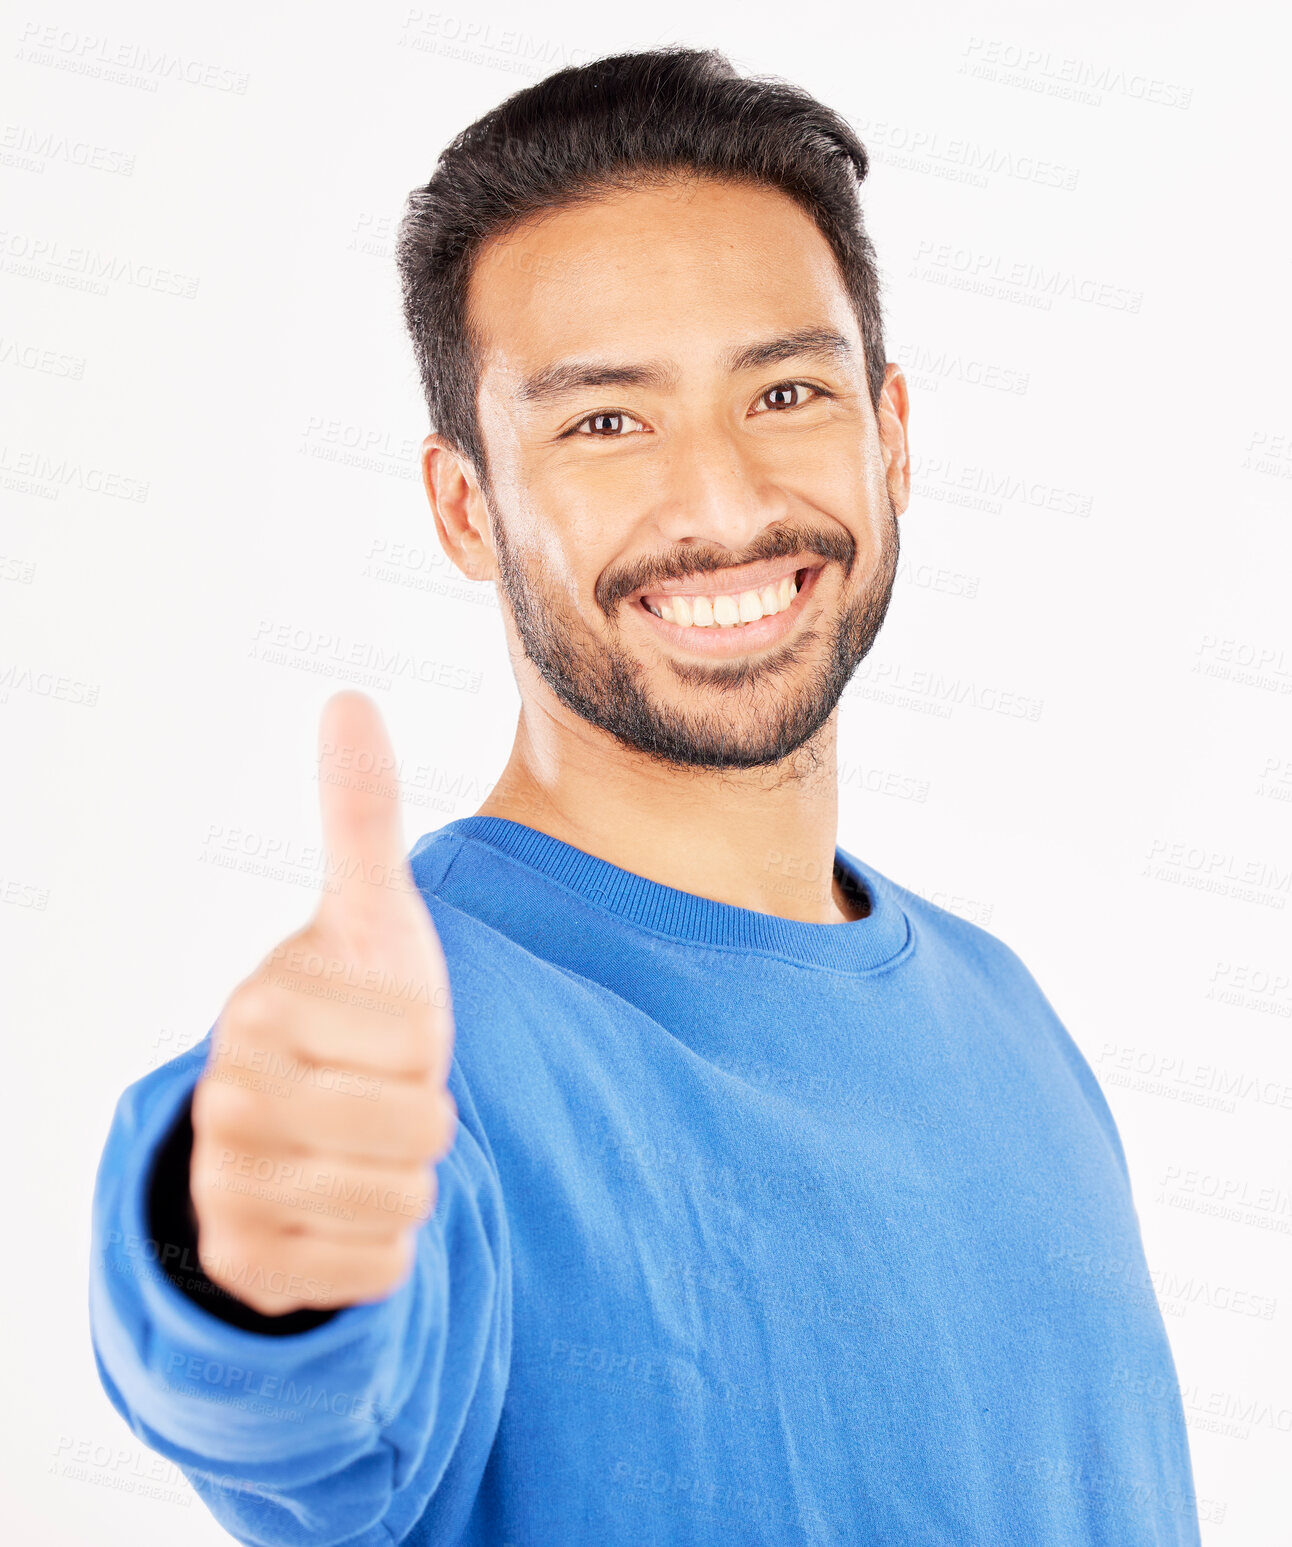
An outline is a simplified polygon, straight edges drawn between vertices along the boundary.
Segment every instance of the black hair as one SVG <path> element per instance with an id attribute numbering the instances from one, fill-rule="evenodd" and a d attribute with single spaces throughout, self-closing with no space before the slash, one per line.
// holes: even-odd
<path id="1" fill-rule="evenodd" d="M 796 200 L 811 216 L 835 253 L 862 337 L 869 395 L 877 407 L 885 373 L 879 274 L 857 194 L 869 166 L 865 148 L 845 119 L 801 88 L 771 76 L 742 77 L 717 49 L 669 48 L 611 55 L 566 68 L 516 92 L 457 135 L 442 153 L 428 183 L 410 193 L 395 245 L 406 319 L 433 429 L 469 459 L 488 489 L 488 472 L 476 410 L 481 342 L 468 314 L 468 287 L 474 261 L 485 243 L 527 220 L 622 189 L 697 175 L 770 185 Z"/>

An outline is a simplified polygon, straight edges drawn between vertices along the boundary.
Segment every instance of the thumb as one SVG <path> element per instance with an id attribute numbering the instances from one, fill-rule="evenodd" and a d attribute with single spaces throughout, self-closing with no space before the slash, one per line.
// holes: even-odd
<path id="1" fill-rule="evenodd" d="M 340 924 L 370 922 L 412 891 L 401 827 L 397 767 L 391 743 L 376 705 L 364 694 L 348 691 L 334 695 L 324 706 L 319 726 L 318 767 L 322 829 L 327 858 L 325 890 L 318 910 L 320 918 Z"/>

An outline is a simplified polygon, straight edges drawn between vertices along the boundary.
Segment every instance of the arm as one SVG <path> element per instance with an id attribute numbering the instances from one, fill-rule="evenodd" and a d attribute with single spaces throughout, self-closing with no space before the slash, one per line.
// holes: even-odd
<path id="1" fill-rule="evenodd" d="M 425 1515 L 437 1540 L 452 1540 L 470 1510 L 496 1430 L 510 1356 L 510 1269 L 503 1201 L 490 1149 L 456 1059 L 448 968 L 426 904 L 414 887 L 403 852 L 394 779 L 354 776 L 353 767 L 390 771 L 396 763 L 373 705 L 358 694 L 331 699 L 320 732 L 320 794 L 330 879 L 314 920 L 276 948 L 232 994 L 204 1043 L 130 1086 L 118 1103 L 96 1181 L 90 1308 L 95 1357 L 108 1397 L 142 1440 L 184 1470 L 216 1516 L 238 1540 L 265 1546 L 399 1543 Z"/>
<path id="2" fill-rule="evenodd" d="M 412 1272 L 400 1287 L 380 1300 L 333 1310 L 300 1310 L 276 1317 L 259 1314 L 210 1281 L 182 1241 L 168 1240 L 151 1230 L 151 1204 L 177 1189 L 160 1167 L 176 1162 L 193 1088 L 208 1049 L 205 1042 L 131 1086 L 119 1101 L 100 1166 L 95 1193 L 90 1306 L 92 1339 L 100 1376 L 113 1405 L 143 1441 L 182 1469 L 217 1519 L 237 1540 L 267 1547 L 398 1542 L 427 1513 L 433 1540 L 452 1540 L 471 1507 L 498 1423 L 510 1354 L 510 1265 L 502 1200 L 488 1147 L 455 1062 L 449 1081 L 461 1115 L 453 1148 L 439 1163 L 435 1213 L 418 1229 Z"/>

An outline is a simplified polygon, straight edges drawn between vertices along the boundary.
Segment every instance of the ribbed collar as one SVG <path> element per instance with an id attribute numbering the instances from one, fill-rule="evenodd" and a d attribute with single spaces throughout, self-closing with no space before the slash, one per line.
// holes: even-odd
<path id="1" fill-rule="evenodd" d="M 509 819 L 476 815 L 449 822 L 439 832 L 486 844 L 627 923 L 675 940 L 785 957 L 802 964 L 846 972 L 865 972 L 885 964 L 905 951 L 912 936 L 908 918 L 884 877 L 841 849 L 836 849 L 837 864 L 866 892 L 872 909 L 865 918 L 840 924 L 817 924 L 792 920 L 707 899 L 646 879 L 543 833 Z"/>

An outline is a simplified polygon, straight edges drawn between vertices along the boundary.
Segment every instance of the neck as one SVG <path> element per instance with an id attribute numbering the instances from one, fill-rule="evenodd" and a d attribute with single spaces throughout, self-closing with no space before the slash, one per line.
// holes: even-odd
<path id="1" fill-rule="evenodd" d="M 838 923 L 858 917 L 856 906 L 833 877 L 837 823 L 836 716 L 791 758 L 767 768 L 732 771 L 676 768 L 634 751 L 574 715 L 530 702 L 522 709 L 511 754 L 502 775 L 476 814 L 511 819 L 647 879 L 716 901 L 801 922 Z"/>

